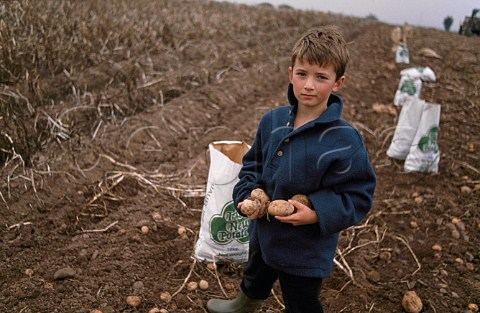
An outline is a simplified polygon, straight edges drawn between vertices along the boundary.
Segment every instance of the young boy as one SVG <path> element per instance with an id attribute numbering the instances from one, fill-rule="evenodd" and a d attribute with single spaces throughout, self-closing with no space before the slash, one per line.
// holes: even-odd
<path id="1" fill-rule="evenodd" d="M 357 223 L 366 216 L 372 205 L 376 179 L 360 134 L 351 126 L 341 119 L 342 99 L 333 93 L 340 91 L 345 82 L 344 74 L 349 57 L 345 41 L 334 26 L 323 26 L 308 30 L 296 43 L 292 51 L 292 58 L 289 74 L 288 98 L 290 105 L 271 110 L 262 117 L 253 144 L 244 157 L 239 181 L 233 190 L 233 199 L 240 213 L 246 215 L 242 210 L 242 203 L 255 188 L 262 188 L 272 200 L 282 199 L 287 200 L 298 193 L 307 195 L 314 209 L 294 200 L 288 200 L 296 207 L 296 212 L 290 216 L 273 218 L 256 213 L 251 214 L 249 253 L 249 260 L 244 265 L 243 279 L 237 297 L 232 300 L 211 299 L 206 305 L 210 313 L 251 313 L 260 307 L 261 302 L 268 297 L 275 281 L 279 280 L 287 313 L 309 313 L 324 312 L 319 298 L 322 279 L 331 274 L 339 235 L 341 231 Z"/>

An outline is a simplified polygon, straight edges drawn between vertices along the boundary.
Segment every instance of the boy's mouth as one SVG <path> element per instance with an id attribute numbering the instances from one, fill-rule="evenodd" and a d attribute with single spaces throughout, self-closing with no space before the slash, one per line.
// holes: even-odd
<path id="1" fill-rule="evenodd" d="M 314 98 L 314 95 L 306 94 L 302 94 L 302 97 L 308 99 Z"/>

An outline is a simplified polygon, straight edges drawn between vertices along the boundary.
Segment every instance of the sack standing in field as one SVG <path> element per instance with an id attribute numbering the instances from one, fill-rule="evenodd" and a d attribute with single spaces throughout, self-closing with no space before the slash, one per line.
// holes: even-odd
<path id="1" fill-rule="evenodd" d="M 248 145 L 242 142 L 234 141 L 220 141 L 209 144 L 210 160 L 210 165 L 206 191 L 201 220 L 201 225 L 199 235 L 195 249 L 195 256 L 199 261 L 214 262 L 221 260 L 228 260 L 241 263 L 246 261 L 248 257 L 248 231 L 249 219 L 238 214 L 234 206 L 232 196 L 233 187 L 238 182 L 238 174 L 241 168 L 241 159 L 248 149 Z"/>
<path id="2" fill-rule="evenodd" d="M 400 44 L 397 46 L 396 53 L 396 59 L 395 57 L 396 63 L 403 63 L 408 64 L 410 63 L 409 52 L 408 48 L 404 44 Z"/>
<path id="3" fill-rule="evenodd" d="M 410 37 L 413 30 L 413 27 L 406 22 L 402 27 L 396 27 L 392 29 L 391 36 L 391 40 L 393 41 L 393 45 L 392 49 L 395 53 L 395 59 L 396 63 L 400 63 L 409 64 L 410 62 L 410 56 L 409 51 L 407 47 L 407 38 Z"/>
<path id="4" fill-rule="evenodd" d="M 422 113 L 419 125 L 408 154 L 404 164 L 404 170 L 407 172 L 438 172 L 438 167 L 440 156 L 438 142 L 438 135 L 441 107 L 437 104 L 426 103 L 423 107 Z"/>
<path id="5" fill-rule="evenodd" d="M 440 105 L 428 103 L 426 101 L 410 96 L 402 107 L 392 141 L 387 151 L 387 156 L 400 160 L 405 160 L 404 166 L 404 170 L 408 172 L 437 172 L 440 155 L 437 141 L 440 118 Z"/>
<path id="6" fill-rule="evenodd" d="M 398 106 L 402 106 L 407 100 L 410 97 L 420 98 L 421 91 L 422 87 L 422 82 L 425 81 L 434 82 L 436 79 L 436 75 L 430 67 L 415 67 L 405 69 L 400 72 L 400 79 L 399 84 L 394 97 L 394 104 Z"/>
<path id="7" fill-rule="evenodd" d="M 387 155 L 392 158 L 400 160 L 405 160 L 409 152 L 419 125 L 425 101 L 419 99 L 414 97 L 407 97 L 402 107 L 391 143 L 387 151 Z"/>

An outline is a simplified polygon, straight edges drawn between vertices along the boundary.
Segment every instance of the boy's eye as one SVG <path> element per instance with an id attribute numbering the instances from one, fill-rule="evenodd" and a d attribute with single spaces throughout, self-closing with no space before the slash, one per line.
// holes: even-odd
<path id="1" fill-rule="evenodd" d="M 305 76 L 305 73 L 301 72 L 297 72 L 297 75 L 300 76 Z"/>

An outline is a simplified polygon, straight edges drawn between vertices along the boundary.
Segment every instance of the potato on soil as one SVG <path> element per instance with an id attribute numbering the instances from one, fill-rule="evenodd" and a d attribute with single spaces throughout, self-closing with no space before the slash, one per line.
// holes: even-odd
<path id="1" fill-rule="evenodd" d="M 306 195 L 300 194 L 296 194 L 298 195 L 295 195 L 290 199 L 295 200 L 307 206 L 312 209 L 313 207 L 312 203 L 310 201 Z"/>
<path id="2" fill-rule="evenodd" d="M 208 281 L 204 280 L 200 280 L 199 283 L 199 288 L 204 291 L 205 289 L 206 291 L 209 287 L 209 285 Z"/>
<path id="3" fill-rule="evenodd" d="M 259 200 L 252 197 L 249 197 L 243 201 L 241 208 L 241 212 L 247 216 L 252 214 L 260 209 L 261 209 L 262 206 Z"/>
<path id="4" fill-rule="evenodd" d="M 216 269 L 216 264 L 213 262 L 207 264 L 207 268 L 212 271 L 215 271 Z"/>
<path id="5" fill-rule="evenodd" d="M 185 227 L 181 226 L 179 227 L 178 227 L 177 231 L 178 235 L 183 236 L 184 234 L 185 236 L 187 231 Z"/>
<path id="6" fill-rule="evenodd" d="M 162 302 L 169 303 L 171 301 L 172 297 L 170 293 L 165 291 L 160 294 L 160 299 Z"/>
<path id="7" fill-rule="evenodd" d="M 136 307 L 140 305 L 141 303 L 141 298 L 140 296 L 132 295 L 130 296 L 128 296 L 126 300 L 127 304 L 132 307 Z"/>
<path id="8" fill-rule="evenodd" d="M 270 203 L 268 207 L 268 214 L 274 216 L 288 216 L 294 213 L 295 212 L 295 208 L 292 204 L 285 200 L 275 200 L 271 202 Z"/>
<path id="9" fill-rule="evenodd" d="M 198 287 L 198 283 L 194 281 L 192 281 L 188 283 L 187 286 L 187 290 L 190 291 L 195 291 Z"/>
<path id="10" fill-rule="evenodd" d="M 416 293 L 415 291 L 409 291 L 404 294 L 402 301 L 402 305 L 406 312 L 411 313 L 418 313 L 422 311 L 423 306 L 422 302 L 420 298 Z"/>

